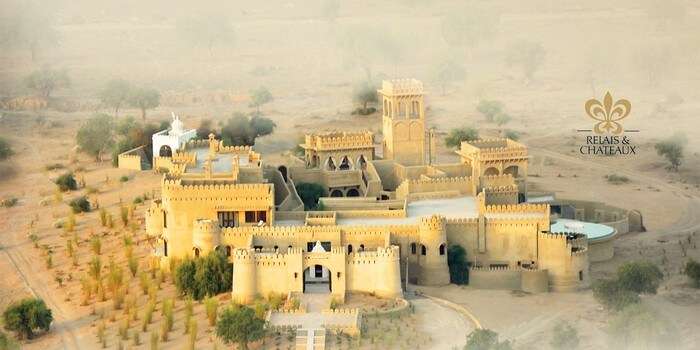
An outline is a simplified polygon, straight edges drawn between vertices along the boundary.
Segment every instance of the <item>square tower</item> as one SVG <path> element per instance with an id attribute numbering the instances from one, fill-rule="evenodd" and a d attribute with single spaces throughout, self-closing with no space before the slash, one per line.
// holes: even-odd
<path id="1" fill-rule="evenodd" d="M 383 81 L 382 88 L 378 91 L 383 109 L 383 155 L 384 159 L 391 159 L 402 165 L 425 165 L 425 125 L 424 102 L 423 83 L 415 79 L 400 79 L 398 80 Z"/>

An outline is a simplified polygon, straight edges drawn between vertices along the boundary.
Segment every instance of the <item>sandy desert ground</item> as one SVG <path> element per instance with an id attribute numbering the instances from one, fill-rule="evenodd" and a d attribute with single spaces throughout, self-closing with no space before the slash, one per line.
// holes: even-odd
<path id="1" fill-rule="evenodd" d="M 280 162 L 304 132 L 338 129 L 380 129 L 379 115 L 353 116 L 352 88 L 366 76 L 362 65 L 345 63 L 351 57 L 338 46 L 338 38 L 349 32 L 364 40 L 386 32 L 394 46 L 381 58 L 366 59 L 374 77 L 413 77 L 423 80 L 428 91 L 428 122 L 443 135 L 454 127 L 473 126 L 484 136 L 497 136 L 505 129 L 519 131 L 522 141 L 530 147 L 530 191 L 556 192 L 560 198 L 595 200 L 643 212 L 647 232 L 626 234 L 615 242 L 615 259 L 590 266 L 594 279 L 609 276 L 624 261 L 647 259 L 660 263 L 667 275 L 659 293 L 643 299 L 679 329 L 682 347 L 692 349 L 700 345 L 700 291 L 690 288 L 679 270 L 688 258 L 700 259 L 700 251 L 694 243 L 681 250 L 679 241 L 700 239 L 694 233 L 700 231 L 700 95 L 700 26 L 700 6 L 689 1 L 672 1 L 684 5 L 682 19 L 662 20 L 648 1 L 527 1 L 476 2 L 485 15 L 477 20 L 495 23 L 496 33 L 470 47 L 465 55 L 443 40 L 441 20 L 452 13 L 470 14 L 461 1 L 440 1 L 428 5 L 409 0 L 390 2 L 343 2 L 333 21 L 320 15 L 323 1 L 215 2 L 208 4 L 156 1 L 145 3 L 133 0 L 116 3 L 80 0 L 56 1 L 45 6 L 55 16 L 56 44 L 42 47 L 35 61 L 22 49 L 0 51 L 0 98 L 32 95 L 23 85 L 24 76 L 45 65 L 67 70 L 72 80 L 72 87 L 56 91 L 55 98 L 79 106 L 73 110 L 1 111 L 0 134 L 11 142 L 15 155 L 0 164 L 0 198 L 17 197 L 18 206 L 0 209 L 0 310 L 15 300 L 34 294 L 45 299 L 57 319 L 50 333 L 22 345 L 28 349 L 85 349 L 99 347 L 95 329 L 105 320 L 110 348 L 117 346 L 117 330 L 126 315 L 112 309 L 110 300 L 80 306 L 80 280 L 92 255 L 88 238 L 95 233 L 103 238 L 102 260 L 125 264 L 121 237 L 127 233 L 136 239 L 134 251 L 145 270 L 149 247 L 143 236 L 143 212 L 149 201 L 135 206 L 132 228 L 118 222 L 120 204 L 129 204 L 136 196 L 157 195 L 158 176 L 149 172 L 135 173 L 113 168 L 108 160 L 100 163 L 76 151 L 75 135 L 79 125 L 96 112 L 112 113 L 99 105 L 96 93 L 108 79 L 120 78 L 159 89 L 163 97 L 161 106 L 148 113 L 149 122 L 167 120 L 171 112 L 179 113 L 188 127 L 197 127 L 201 119 L 224 120 L 235 111 L 249 112 L 248 91 L 259 86 L 268 86 L 275 100 L 263 107 L 263 114 L 278 123 L 274 134 L 258 139 L 256 147 L 269 163 Z M 419 289 L 467 307 L 487 327 L 514 341 L 518 349 L 546 348 L 551 327 L 567 319 L 580 329 L 583 349 L 604 348 L 606 315 L 589 292 L 530 295 L 451 286 Z M 640 131 L 631 136 L 639 151 L 635 156 L 605 157 L 584 156 L 577 153 L 584 136 L 575 129 L 591 128 L 591 120 L 584 115 L 583 105 L 588 98 L 601 98 L 606 91 L 630 100 L 634 110 L 623 126 Z M 66 195 L 56 204 L 52 179 L 69 169 L 97 192 L 87 195 L 115 216 L 115 229 L 102 228 L 97 212 L 77 215 L 75 233 L 67 233 L 53 224 L 68 215 L 67 200 L 87 192 L 85 188 Z M 234 43 L 207 48 L 182 44 L 174 27 L 178 17 L 226 12 L 235 27 Z M 508 46 L 521 38 L 541 43 L 547 55 L 531 81 L 526 81 L 519 70 L 504 64 Z M 652 145 L 678 131 L 689 139 L 680 171 L 670 173 Z M 486 122 L 475 108 L 480 99 L 502 100 L 513 121 L 502 127 Z M 466 77 L 441 87 L 435 69 L 452 56 L 466 69 Z M 402 322 L 422 337 L 451 336 L 429 326 L 430 310 Z M 177 302 L 175 328 L 164 348 L 180 348 L 187 338 L 182 331 L 183 302 Z M 195 305 L 195 315 L 200 325 L 198 344 L 209 349 L 214 340 L 201 305 Z M 77 249 L 79 265 L 74 267 L 66 252 L 66 240 L 75 234 L 82 243 Z M 135 277 L 128 282 L 140 308 L 146 303 Z M 456 156 L 441 143 L 438 162 L 456 162 Z M 630 183 L 613 185 L 603 179 L 608 174 L 626 175 Z M 157 298 L 173 297 L 174 289 L 167 276 Z M 269 343 L 255 346 L 285 348 L 290 344 L 282 337 Z M 45 250 L 53 250 L 52 268 L 47 269 Z M 139 116 L 138 110 L 124 109 L 119 116 Z M 147 330 L 159 329 L 159 311 Z M 13 1 L 1 0 L 0 9 L 13 9 Z M 140 334 L 141 347 L 148 347 L 148 332 Z M 40 247 L 36 249 L 27 234 L 36 233 Z M 46 171 L 46 165 L 60 163 L 66 168 Z M 131 328 L 140 329 L 140 319 Z M 62 287 L 55 277 L 63 276 Z M 365 342 L 364 348 L 378 348 Z"/>

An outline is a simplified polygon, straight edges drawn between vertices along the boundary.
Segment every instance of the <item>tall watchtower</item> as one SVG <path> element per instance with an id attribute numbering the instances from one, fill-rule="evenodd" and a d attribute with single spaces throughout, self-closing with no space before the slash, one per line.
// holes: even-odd
<path id="1" fill-rule="evenodd" d="M 384 159 L 392 159 L 403 165 L 421 165 L 425 163 L 425 121 L 423 83 L 415 79 L 400 79 L 398 80 L 383 81 L 382 87 L 378 92 L 381 99 L 383 110 L 383 155 Z"/>

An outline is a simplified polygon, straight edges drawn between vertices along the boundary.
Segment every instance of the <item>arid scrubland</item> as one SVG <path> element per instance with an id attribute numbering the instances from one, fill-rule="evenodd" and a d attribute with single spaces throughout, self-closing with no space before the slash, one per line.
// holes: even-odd
<path id="1" fill-rule="evenodd" d="M 52 332 L 23 343 L 22 348 L 182 348 L 196 342 L 196 348 L 226 347 L 216 338 L 210 310 L 229 306 L 229 293 L 191 303 L 177 293 L 172 273 L 160 271 L 150 258 L 152 248 L 143 229 L 144 209 L 158 194 L 160 176 L 151 172 L 131 172 L 114 168 L 109 160 L 115 147 L 133 147 L 115 142 L 89 154 L 78 148 L 77 130 L 97 113 L 108 115 L 116 123 L 129 117 L 157 129 L 175 111 L 192 129 L 209 119 L 212 128 L 221 128 L 234 113 L 260 113 L 276 124 L 274 132 L 255 138 L 255 147 L 269 163 L 285 159 L 305 132 L 343 128 L 381 130 L 381 120 L 369 91 L 384 78 L 416 77 L 429 89 L 427 119 L 441 138 L 467 139 L 477 135 L 517 137 L 530 147 L 530 191 L 555 192 L 562 198 L 593 200 L 643 212 L 647 232 L 627 235 L 616 240 L 614 260 L 590 266 L 594 279 L 611 278 L 625 261 L 650 260 L 658 265 L 664 276 L 656 295 L 643 295 L 641 301 L 675 329 L 681 348 L 698 347 L 700 295 L 683 273 L 689 258 L 700 259 L 697 243 L 700 175 L 699 113 L 700 7 L 691 1 L 469 1 L 440 1 L 427 4 L 416 1 L 208 1 L 52 1 L 46 4 L 32 1 L 0 0 L 0 248 L 0 310 L 24 297 L 42 296 L 55 315 Z M 629 317 L 656 315 L 640 309 L 623 315 L 605 312 L 590 291 L 572 294 L 521 295 L 453 286 L 430 292 L 469 308 L 489 328 L 515 342 L 515 348 L 546 348 L 555 325 L 566 319 L 579 330 L 581 349 L 609 345 L 606 332 Z M 584 137 L 575 131 L 594 125 L 584 112 L 585 101 L 608 93 L 631 100 L 632 112 L 622 125 L 640 132 L 630 135 L 638 154 L 624 157 L 597 157 L 578 153 Z M 366 319 L 367 332 L 359 339 L 340 334 L 328 337 L 329 348 L 425 348 L 440 336 L 466 338 L 466 334 L 434 334 L 420 315 L 412 313 L 398 317 Z M 294 346 L 292 334 L 272 333 L 252 347 L 288 349 Z M 656 145 L 678 135 L 685 139 L 678 165 Z M 440 161 L 456 160 L 453 143 L 438 142 Z M 391 305 L 364 301 L 363 305 L 384 309 Z M 260 301 L 258 309 L 269 307 L 270 300 Z"/>

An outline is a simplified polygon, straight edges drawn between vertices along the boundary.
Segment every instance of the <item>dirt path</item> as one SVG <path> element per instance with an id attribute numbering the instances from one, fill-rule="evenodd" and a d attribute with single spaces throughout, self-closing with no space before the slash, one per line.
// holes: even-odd
<path id="1" fill-rule="evenodd" d="M 81 317 L 75 310 L 75 306 L 62 300 L 51 288 L 49 278 L 53 275 L 44 271 L 42 267 L 38 267 L 36 261 L 32 261 L 30 254 L 34 253 L 24 229 L 31 220 L 32 215 L 41 211 L 39 206 L 40 198 L 37 189 L 43 186 L 48 180 L 45 175 L 39 172 L 30 172 L 22 175 L 26 186 L 25 196 L 22 200 L 22 205 L 14 208 L 6 218 L 0 222 L 0 232 L 4 232 L 3 239 L 6 242 L 2 251 L 22 281 L 24 286 L 31 294 L 44 300 L 47 305 L 52 311 L 54 319 L 51 331 L 60 337 L 61 342 L 58 348 L 67 349 L 82 349 L 76 335 L 78 327 L 90 324 L 89 317 Z M 28 159 L 22 159 L 29 164 L 43 164 L 45 160 L 38 153 L 35 147 L 29 144 L 25 144 L 21 146 L 30 151 Z"/>
<path id="2" fill-rule="evenodd" d="M 417 316 L 418 328 L 427 334 L 430 334 L 430 347 L 426 349 L 445 349 L 462 348 L 466 342 L 466 337 L 474 328 L 466 318 L 456 311 L 426 298 L 417 298 L 410 300 L 415 309 L 415 313 Z"/>

